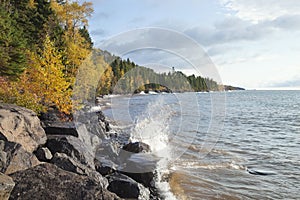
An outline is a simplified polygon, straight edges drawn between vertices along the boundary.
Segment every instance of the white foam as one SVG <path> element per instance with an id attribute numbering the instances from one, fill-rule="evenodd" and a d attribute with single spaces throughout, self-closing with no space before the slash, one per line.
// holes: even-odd
<path id="1" fill-rule="evenodd" d="M 101 106 L 97 105 L 99 106 L 94 106 L 90 108 L 89 112 L 94 113 L 92 112 L 97 112 L 101 111 Z"/>
<path id="2" fill-rule="evenodd" d="M 169 136 L 170 132 L 168 124 L 169 124 L 171 115 L 172 115 L 171 108 L 167 106 L 164 102 L 162 97 L 159 97 L 157 101 L 149 103 L 145 113 L 137 118 L 135 125 L 132 129 L 130 138 L 132 142 L 141 141 L 149 145 L 152 151 L 160 160 L 157 164 L 157 179 L 155 183 L 156 186 L 160 192 L 161 195 L 167 200 L 175 200 L 177 199 L 171 191 L 170 184 L 166 181 L 162 180 L 162 176 L 165 174 L 169 174 L 168 167 L 168 160 L 170 160 L 171 154 L 171 145 L 168 144 L 169 140 Z"/>

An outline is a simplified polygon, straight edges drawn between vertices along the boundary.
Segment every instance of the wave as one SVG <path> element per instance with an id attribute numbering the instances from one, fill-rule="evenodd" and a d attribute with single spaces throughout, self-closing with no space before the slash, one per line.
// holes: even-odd
<path id="1" fill-rule="evenodd" d="M 146 109 L 146 111 L 135 119 L 135 124 L 130 132 L 131 132 L 130 141 L 135 142 L 140 141 L 149 145 L 153 154 L 161 159 L 157 162 L 157 176 L 155 184 L 160 192 L 163 198 L 167 200 L 175 200 L 177 199 L 171 191 L 170 185 L 168 181 L 163 177 L 169 176 L 170 173 L 169 168 L 169 161 L 172 160 L 172 146 L 169 142 L 170 132 L 169 126 L 171 118 L 173 114 L 172 110 L 170 106 L 166 105 L 162 97 L 160 97 L 155 101 L 149 103 Z"/>

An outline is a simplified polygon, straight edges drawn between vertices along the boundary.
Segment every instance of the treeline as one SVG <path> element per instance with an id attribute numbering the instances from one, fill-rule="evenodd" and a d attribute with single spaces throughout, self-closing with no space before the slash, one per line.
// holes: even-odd
<path id="1" fill-rule="evenodd" d="M 175 71 L 174 67 L 169 73 L 157 73 L 152 69 L 140 66 L 129 60 L 123 60 L 119 57 L 113 56 L 105 51 L 98 50 L 97 56 L 102 56 L 109 65 L 109 66 L 103 74 L 99 86 L 97 90 L 97 94 L 100 95 L 115 93 L 135 93 L 143 91 L 171 92 L 206 91 L 217 91 L 220 87 L 217 82 L 209 78 L 204 78 L 200 76 L 196 76 L 194 75 L 188 76 L 183 73 L 179 71 Z M 103 85 L 102 82 L 109 82 L 109 84 Z"/>
<path id="2" fill-rule="evenodd" d="M 61 0 L 0 0 L 0 101 L 4 102 L 13 103 L 35 110 L 37 112 L 44 112 L 51 108 L 57 108 L 63 113 L 70 114 L 72 107 L 71 96 L 74 83 L 78 68 L 86 57 L 90 54 L 93 44 L 87 30 L 88 22 L 88 18 L 93 12 L 92 3 L 86 2 L 81 4 L 75 1 Z"/>

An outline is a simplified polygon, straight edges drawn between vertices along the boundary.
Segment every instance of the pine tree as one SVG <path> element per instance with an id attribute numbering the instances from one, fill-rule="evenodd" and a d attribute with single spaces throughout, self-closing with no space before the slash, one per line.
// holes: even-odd
<path id="1" fill-rule="evenodd" d="M 26 57 L 25 50 L 26 40 L 22 36 L 23 34 L 22 29 L 16 29 L 17 25 L 11 14 L 5 10 L 5 4 L 1 4 L 0 7 L 0 64 L 0 76 L 7 76 L 15 78 L 23 72 L 26 67 Z"/>

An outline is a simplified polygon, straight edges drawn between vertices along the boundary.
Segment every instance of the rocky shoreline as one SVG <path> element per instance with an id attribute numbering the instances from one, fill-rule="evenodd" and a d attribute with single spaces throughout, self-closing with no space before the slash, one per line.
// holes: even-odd
<path id="1" fill-rule="evenodd" d="M 91 112 L 90 106 L 76 114 L 73 122 L 61 122 L 58 116 L 53 112 L 38 117 L 33 111 L 13 105 L 5 104 L 0 104 L 0 199 L 59 199 L 63 200 L 72 199 L 146 199 L 162 199 L 155 185 L 155 164 L 144 172 L 132 171 L 132 169 L 144 168 L 139 163 L 130 161 L 131 156 L 151 152 L 150 146 L 140 142 L 132 143 L 128 141 L 129 135 L 122 135 L 111 130 L 108 122 L 101 111 Z M 120 168 L 120 162 L 125 164 L 125 168 Z M 131 170 L 123 170 L 130 166 Z"/>

